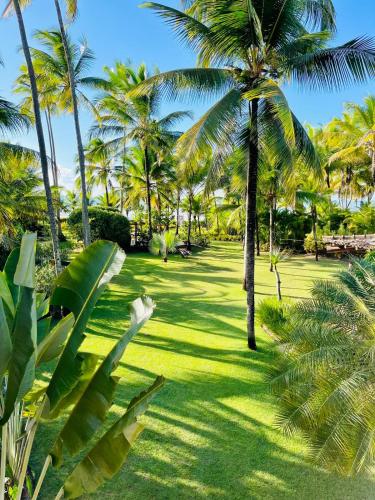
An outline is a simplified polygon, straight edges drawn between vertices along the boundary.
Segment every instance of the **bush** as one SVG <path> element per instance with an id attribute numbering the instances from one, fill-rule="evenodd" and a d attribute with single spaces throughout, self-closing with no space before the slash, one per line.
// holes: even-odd
<path id="1" fill-rule="evenodd" d="M 35 288 L 37 292 L 42 293 L 49 295 L 52 293 L 53 285 L 56 277 L 54 265 L 50 262 L 42 265 L 36 265 L 35 274 L 35 284 L 36 282 Z"/>
<path id="2" fill-rule="evenodd" d="M 312 233 L 311 233 L 307 235 L 306 236 L 304 242 L 304 248 L 307 253 L 315 253 L 315 244 L 314 237 Z M 318 250 L 320 251 L 324 250 L 325 246 L 322 239 L 321 240 L 321 236 L 317 235 Z"/>
<path id="3" fill-rule="evenodd" d="M 36 264 L 41 266 L 46 265 L 52 262 L 54 257 L 53 256 L 53 250 L 52 241 L 45 241 L 43 242 L 38 242 L 36 250 Z M 72 248 L 72 244 L 66 242 L 60 245 L 61 261 L 65 262 L 69 260 L 70 253 Z"/>
<path id="4" fill-rule="evenodd" d="M 291 307 L 290 303 L 284 301 L 280 302 L 277 298 L 269 298 L 264 300 L 258 305 L 257 310 L 257 317 L 261 325 L 265 325 L 275 336 L 280 337 L 285 330 L 288 321 L 290 316 L 290 311 Z"/>
<path id="5" fill-rule="evenodd" d="M 123 249 L 127 249 L 130 247 L 131 239 L 130 224 L 127 218 L 119 213 L 118 211 L 110 210 L 100 207 L 90 207 L 88 208 L 91 230 L 91 235 L 92 241 L 99 240 L 107 240 L 115 242 Z M 78 239 L 82 239 L 82 214 L 81 210 L 76 210 L 71 213 L 68 219 L 69 228 Z"/>
<path id="6" fill-rule="evenodd" d="M 365 256 L 365 260 L 371 262 L 375 263 L 375 250 L 368 250 Z"/>

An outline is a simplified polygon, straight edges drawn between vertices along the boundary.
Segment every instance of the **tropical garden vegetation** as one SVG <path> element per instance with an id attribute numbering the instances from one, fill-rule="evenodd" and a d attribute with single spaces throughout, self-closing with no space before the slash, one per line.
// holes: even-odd
<path id="1" fill-rule="evenodd" d="M 177 425 L 170 414 L 185 384 L 174 386 L 190 372 L 206 374 L 208 384 L 222 386 L 225 396 L 213 389 L 214 401 L 236 396 L 230 376 L 243 378 L 242 368 L 272 374 L 252 381 L 265 398 L 272 398 L 275 440 L 302 439 L 300 462 L 309 460 L 338 475 L 374 474 L 374 305 L 375 185 L 375 95 L 364 96 L 361 102 L 344 103 L 342 114 L 319 126 L 301 123 L 287 101 L 284 87 L 295 84 L 312 91 L 334 91 L 371 81 L 375 75 L 375 41 L 369 36 L 361 36 L 335 47 L 336 15 L 332 0 L 183 0 L 179 7 L 148 2 L 141 6 L 152 10 L 171 27 L 178 41 L 197 53 L 197 67 L 167 71 L 110 59 L 100 75 L 91 74 L 94 55 L 87 40 L 76 40 L 69 29 L 79 13 L 77 0 L 52 1 L 58 25 L 52 29 L 42 26 L 28 39 L 23 13 L 31 0 L 11 0 L 5 3 L 4 16 L 16 16 L 24 59 L 14 83 L 15 104 L 0 98 L 0 429 L 0 498 L 78 498 L 114 483 L 143 425 L 138 421 L 166 380 L 161 375 L 151 382 L 156 366 L 143 367 L 148 349 L 166 353 L 202 357 L 207 364 L 164 361 L 173 388 L 159 394 L 163 424 Z M 160 300 L 160 321 L 170 336 L 138 336 L 129 349 L 129 358 L 136 360 L 135 371 L 149 387 L 134 398 L 139 385 L 126 389 L 118 374 L 126 347 L 153 314 L 155 304 L 144 294 L 151 289 Z M 75 186 L 66 186 L 59 167 L 57 119 L 69 114 L 76 141 L 71 146 L 76 158 Z M 244 422 L 244 410 L 263 423 L 265 413 L 247 406 L 252 391 L 245 385 L 240 397 L 247 400 L 230 416 Z M 168 492 L 155 485 L 153 490 L 136 486 L 132 497 L 174 498 L 177 490 Z M 209 363 L 225 363 L 224 348 L 234 367 L 214 379 Z M 196 490 L 183 490 L 187 497 L 215 495 L 215 484 L 203 490 L 193 472 Z M 12 139 L 33 128 L 37 139 L 34 150 Z M 207 99 L 212 103 L 197 121 L 190 111 L 192 104 Z M 197 426 L 181 414 L 183 441 L 190 441 L 186 433 Z M 194 341 L 198 331 L 215 336 L 212 346 Z M 236 478 L 237 458 L 224 454 L 228 472 Z M 228 498 L 232 493 L 226 474 L 215 480 Z M 211 414 L 212 432 L 231 432 Z M 194 337 L 189 345 L 178 329 L 190 327 Z M 146 420 L 157 434 L 156 410 Z M 253 435 L 248 431 L 235 431 L 238 438 L 251 440 Z M 154 453 L 159 437 L 141 452 Z M 330 250 L 326 237 L 344 243 Z M 266 429 L 259 438 L 259 450 L 265 450 Z M 194 418 L 202 418 L 204 402 L 200 401 Z M 83 128 L 81 115 L 90 116 L 91 125 Z M 158 474 L 149 469 L 138 474 L 149 478 Z M 117 311 L 111 311 L 116 296 L 121 297 Z M 125 252 L 130 255 L 130 269 L 124 264 Z M 129 467 L 137 477 L 137 468 L 129 458 Z M 241 353 L 235 358 L 231 340 Z M 113 498 L 124 498 L 120 487 Z M 129 319 L 123 314 L 130 301 Z"/>

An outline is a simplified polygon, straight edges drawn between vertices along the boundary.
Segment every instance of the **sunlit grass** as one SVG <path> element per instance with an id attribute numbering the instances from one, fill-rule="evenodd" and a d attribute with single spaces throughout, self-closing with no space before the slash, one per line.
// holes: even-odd
<path id="1" fill-rule="evenodd" d="M 273 426 L 276 407 L 265 380 L 268 368 L 272 363 L 272 341 L 258 328 L 259 351 L 254 353 L 247 350 L 245 328 L 245 294 L 241 288 L 243 263 L 241 245 L 232 243 L 217 244 L 187 260 L 174 255 L 166 265 L 161 259 L 145 254 L 129 255 L 122 273 L 113 283 L 97 309 L 85 348 L 103 354 L 108 351 L 128 322 L 127 303 L 142 294 L 148 294 L 157 302 L 157 308 L 153 318 L 129 347 L 119 370 L 123 378 L 111 418 L 122 411 L 134 394 L 150 383 L 157 374 L 163 374 L 168 380 L 167 386 L 152 404 L 145 421 L 146 429 L 136 446 L 124 470 L 100 492 L 90 498 L 110 499 L 245 498 L 363 499 L 373 497 L 373 482 L 365 478 L 355 480 L 335 477 L 315 469 L 304 460 L 305 452 L 302 441 L 283 437 Z M 312 258 L 296 257 L 280 265 L 283 296 L 296 298 L 307 297 L 313 279 L 329 277 L 341 266 L 339 262 L 324 260 L 317 265 Z M 257 259 L 257 300 L 275 294 L 274 275 L 269 272 L 266 256 Z M 60 473 L 50 475 L 44 498 L 51 499 L 58 489 Z M 38 439 L 42 448 L 47 439 L 45 434 Z"/>

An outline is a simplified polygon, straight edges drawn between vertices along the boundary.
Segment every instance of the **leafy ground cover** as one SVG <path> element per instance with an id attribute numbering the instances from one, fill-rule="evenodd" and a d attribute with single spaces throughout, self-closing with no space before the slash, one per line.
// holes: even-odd
<path id="1" fill-rule="evenodd" d="M 175 255 L 165 264 L 160 258 L 145 254 L 129 255 L 122 272 L 101 301 L 90 327 L 90 335 L 84 347 L 101 355 L 106 353 L 127 324 L 128 313 L 124 304 L 142 294 L 150 295 L 158 303 L 153 319 L 149 322 L 129 348 L 118 371 L 124 377 L 116 401 L 119 414 L 135 391 L 150 384 L 155 374 L 163 374 L 168 380 L 167 386 L 152 404 L 145 420 L 146 428 L 122 473 L 99 493 L 89 498 L 123 499 L 232 498 L 364 499 L 373 497 L 374 482 L 368 478 L 347 479 L 329 475 L 309 465 L 304 459 L 306 451 L 301 440 L 283 437 L 273 426 L 276 404 L 267 387 L 266 376 L 273 359 L 272 342 L 258 327 L 258 353 L 247 350 L 244 314 L 245 293 L 241 290 L 242 252 L 240 245 L 235 243 L 219 243 L 187 260 Z M 313 279 L 330 277 L 341 265 L 338 261 L 323 260 L 317 264 L 311 257 L 294 257 L 280 266 L 283 293 L 284 297 L 307 297 Z M 266 256 L 257 260 L 257 299 L 275 295 L 274 275 L 269 272 Z M 50 474 L 44 498 L 51 499 L 58 489 L 59 473 Z M 50 432 L 44 432 L 37 440 L 41 451 L 48 445 Z"/>

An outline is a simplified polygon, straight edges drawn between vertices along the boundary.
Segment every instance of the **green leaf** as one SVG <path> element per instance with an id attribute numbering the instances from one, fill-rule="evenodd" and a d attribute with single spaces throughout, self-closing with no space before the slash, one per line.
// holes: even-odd
<path id="1" fill-rule="evenodd" d="M 98 489 L 105 481 L 111 479 L 120 470 L 124 463 L 134 442 L 143 429 L 142 425 L 138 423 L 137 418 L 145 413 L 152 399 L 165 383 L 164 377 L 160 376 L 155 381 L 153 385 L 132 400 L 126 412 L 107 432 L 90 451 L 87 455 L 75 468 L 64 484 L 64 494 L 66 499 L 74 499 L 86 493 L 92 493 Z"/>
<path id="2" fill-rule="evenodd" d="M 26 287 L 34 289 L 35 287 L 35 261 L 36 241 L 37 237 L 36 233 L 25 233 L 22 238 L 19 258 L 14 276 L 14 284 L 20 286 Z"/>
<path id="3" fill-rule="evenodd" d="M 88 321 L 94 307 L 112 277 L 120 272 L 125 259 L 125 255 L 116 244 L 105 241 L 97 241 L 84 250 L 61 274 L 56 281 L 56 287 L 51 298 L 51 305 L 58 305 L 69 309 L 74 315 L 76 320 L 70 336 L 52 377 L 47 393 L 50 403 L 51 412 L 55 410 L 60 401 L 64 399 L 74 387 L 82 373 L 82 356 L 77 355 L 78 350 L 85 338 L 84 332 Z"/>
<path id="4" fill-rule="evenodd" d="M 8 364 L 11 357 L 12 351 L 12 343 L 9 329 L 3 305 L 3 301 L 0 297 L 0 360 L 0 383 L 1 385 L 2 378 L 8 367 Z"/>
<path id="5" fill-rule="evenodd" d="M 37 319 L 43 318 L 45 316 L 49 313 L 49 298 L 46 298 L 45 294 L 43 293 L 37 293 L 36 296 Z"/>
<path id="6" fill-rule="evenodd" d="M 108 411 L 112 404 L 115 391 L 118 384 L 118 377 L 112 376 L 118 365 L 128 344 L 153 313 L 154 305 L 151 299 L 145 298 L 134 301 L 131 307 L 131 326 L 103 361 L 75 407 L 60 434 L 51 454 L 55 464 L 61 465 L 64 445 L 71 455 L 77 454 L 87 444 L 104 422 Z"/>
<path id="7" fill-rule="evenodd" d="M 13 348 L 8 371 L 8 382 L 6 395 L 4 412 L 0 421 L 0 426 L 6 423 L 14 410 L 14 406 L 28 391 L 32 387 L 35 376 L 36 346 L 37 329 L 36 322 L 36 317 L 35 294 L 33 289 L 21 286 L 20 299 L 16 312 L 14 328 L 12 334 Z"/>
<path id="8" fill-rule="evenodd" d="M 4 272 L 0 272 L 0 297 L 4 303 L 7 307 L 12 316 L 14 317 L 15 311 L 15 306 L 13 300 L 12 294 L 8 285 L 5 273 Z"/>
<path id="9" fill-rule="evenodd" d="M 61 353 L 64 347 L 64 345 L 73 326 L 74 322 L 74 314 L 70 314 L 62 319 L 43 339 L 38 346 L 37 353 L 37 366 L 44 362 L 48 362 L 52 360 L 57 358 Z"/>
<path id="10" fill-rule="evenodd" d="M 17 304 L 19 295 L 19 287 L 14 284 L 14 277 L 20 256 L 20 248 L 15 248 L 11 253 L 8 258 L 4 267 L 4 271 L 3 271 L 7 281 L 9 289 L 12 295 L 14 304 Z"/>

